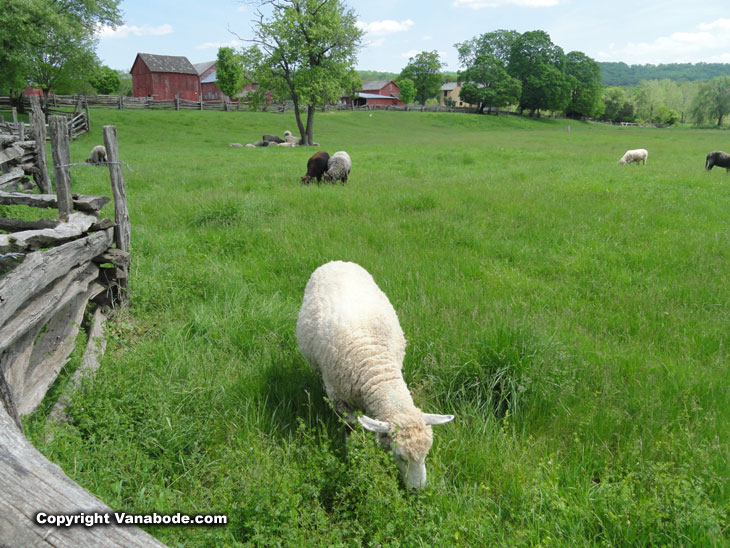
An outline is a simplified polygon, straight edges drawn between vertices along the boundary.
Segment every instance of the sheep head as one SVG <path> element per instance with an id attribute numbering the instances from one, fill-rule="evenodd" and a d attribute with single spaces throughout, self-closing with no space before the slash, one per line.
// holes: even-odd
<path id="1" fill-rule="evenodd" d="M 425 464 L 426 457 L 431 447 L 433 440 L 431 425 L 444 424 L 453 420 L 454 415 L 444 415 L 420 413 L 416 416 L 403 414 L 396 417 L 393 423 L 378 420 L 365 416 L 357 417 L 364 428 L 378 434 L 378 443 L 382 448 L 392 452 L 405 485 L 412 489 L 422 488 L 426 484 L 427 476 Z"/>

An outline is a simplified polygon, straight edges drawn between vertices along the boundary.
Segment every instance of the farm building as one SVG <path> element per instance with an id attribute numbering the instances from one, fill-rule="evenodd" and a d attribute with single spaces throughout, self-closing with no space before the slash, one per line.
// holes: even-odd
<path id="1" fill-rule="evenodd" d="M 462 86 L 462 82 L 447 82 L 440 87 L 439 102 L 441 106 L 445 106 L 446 99 L 452 99 L 455 107 L 471 107 L 471 105 L 462 101 L 459 97 Z"/>
<path id="2" fill-rule="evenodd" d="M 185 56 L 170 56 L 138 53 L 133 64 L 131 71 L 133 82 L 133 96 L 138 97 L 152 97 L 156 100 L 173 100 L 176 95 L 185 100 L 198 101 L 200 96 L 201 86 L 198 72 Z"/>
<path id="3" fill-rule="evenodd" d="M 382 80 L 378 81 L 369 81 L 363 82 L 361 91 L 355 98 L 343 97 L 343 102 L 348 105 L 361 106 L 381 106 L 385 105 L 396 106 L 401 106 L 406 104 L 400 98 L 400 91 L 398 85 L 392 80 Z"/>
<path id="4" fill-rule="evenodd" d="M 217 85 L 217 74 L 215 61 L 208 61 L 210 62 L 197 63 L 193 65 L 199 75 L 201 87 L 201 91 L 204 101 L 220 101 L 224 100 L 231 101 L 231 99 L 224 94 Z M 237 98 L 232 100 L 237 102 Z"/>

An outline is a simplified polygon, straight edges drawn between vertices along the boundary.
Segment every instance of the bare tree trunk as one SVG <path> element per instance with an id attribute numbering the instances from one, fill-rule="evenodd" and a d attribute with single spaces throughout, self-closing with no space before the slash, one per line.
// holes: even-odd
<path id="1" fill-rule="evenodd" d="M 313 144 L 313 124 L 315 112 L 315 108 L 314 105 L 309 105 L 308 109 L 307 118 L 307 122 L 306 133 L 303 137 L 304 144 L 310 146 Z"/>

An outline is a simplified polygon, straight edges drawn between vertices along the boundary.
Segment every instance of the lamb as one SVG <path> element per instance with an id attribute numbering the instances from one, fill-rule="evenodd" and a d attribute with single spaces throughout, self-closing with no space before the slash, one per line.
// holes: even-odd
<path id="1" fill-rule="evenodd" d="M 107 155 L 105 147 L 102 145 L 97 145 L 92 148 L 89 158 L 85 160 L 87 163 L 98 164 L 107 163 Z"/>
<path id="2" fill-rule="evenodd" d="M 722 151 L 714 151 L 707 155 L 705 167 L 709 172 L 714 166 L 726 168 L 728 174 L 730 174 L 730 155 Z"/>
<path id="3" fill-rule="evenodd" d="M 327 171 L 324 175 L 325 181 L 333 183 L 338 180 L 342 181 L 343 186 L 347 181 L 351 168 L 351 159 L 347 152 L 343 151 L 338 151 L 329 158 Z"/>
<path id="4" fill-rule="evenodd" d="M 618 162 L 621 165 L 629 165 L 633 162 L 637 163 L 642 162 L 645 166 L 648 156 L 648 151 L 644 149 L 635 149 L 631 150 L 628 150 Z"/>
<path id="5" fill-rule="evenodd" d="M 453 415 L 426 414 L 416 407 L 401 372 L 406 342 L 394 308 L 368 272 L 360 266 L 352 262 L 332 261 L 316 269 L 307 283 L 296 327 L 298 345 L 310 366 L 321 374 L 327 395 L 336 410 L 352 422 L 352 410 L 362 410 L 368 414 L 357 418 L 365 429 L 377 433 L 380 446 L 392 452 L 405 484 L 414 490 L 426 485 L 425 460 L 433 442 L 431 425 L 443 424 L 453 420 Z"/>
<path id="6" fill-rule="evenodd" d="M 324 151 L 318 151 L 308 159 L 306 175 L 301 178 L 302 183 L 309 184 L 313 178 L 316 178 L 318 183 L 320 183 L 323 175 L 327 169 L 328 161 L 330 157 L 328 153 Z"/>

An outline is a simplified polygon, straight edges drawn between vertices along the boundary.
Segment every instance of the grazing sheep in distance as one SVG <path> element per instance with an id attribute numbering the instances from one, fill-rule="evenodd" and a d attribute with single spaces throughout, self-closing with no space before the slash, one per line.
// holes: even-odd
<path id="1" fill-rule="evenodd" d="M 348 153 L 344 151 L 338 151 L 329 158 L 327 171 L 324 175 L 325 181 L 333 183 L 338 180 L 342 181 L 343 186 L 347 181 L 351 168 L 351 159 Z"/>
<path id="2" fill-rule="evenodd" d="M 301 178 L 301 182 L 306 184 L 310 183 L 312 179 L 316 178 L 317 182 L 320 183 L 323 175 L 327 169 L 328 161 L 330 157 L 328 153 L 324 151 L 318 151 L 308 159 L 306 175 Z"/>
<path id="3" fill-rule="evenodd" d="M 454 415 L 426 414 L 416 407 L 402 375 L 402 365 L 405 354 L 406 342 L 394 308 L 368 272 L 360 266 L 352 262 L 332 261 L 316 269 L 307 283 L 296 329 L 299 348 L 311 367 L 321 374 L 327 395 L 336 411 L 352 422 L 354 410 L 362 410 L 368 415 L 357 417 L 365 429 L 377 433 L 380 446 L 392 452 L 406 485 L 414 490 L 426 484 L 425 460 L 433 442 L 431 425 L 448 423 Z"/>
<path id="4" fill-rule="evenodd" d="M 86 163 L 99 164 L 107 162 L 107 155 L 105 147 L 102 145 L 97 145 L 92 148 L 90 155 L 88 159 L 86 159 Z"/>
<path id="5" fill-rule="evenodd" d="M 637 163 L 642 162 L 645 166 L 648 156 L 648 151 L 644 149 L 636 149 L 632 150 L 628 150 L 618 162 L 621 165 L 631 164 L 633 162 Z"/>
<path id="6" fill-rule="evenodd" d="M 705 167 L 709 172 L 714 166 L 726 168 L 727 171 L 730 175 L 730 155 L 722 151 L 714 151 L 707 155 Z"/>

